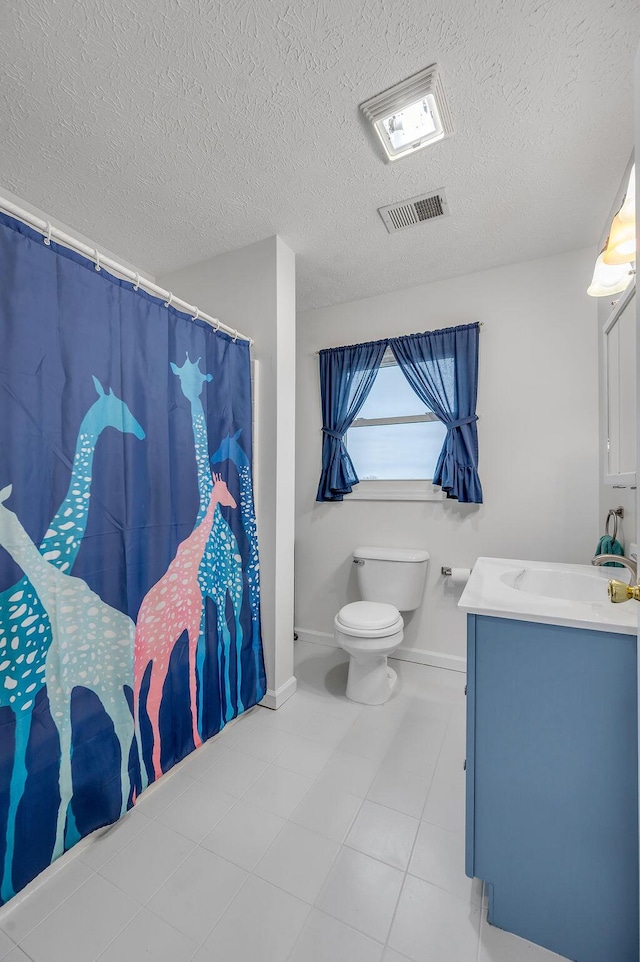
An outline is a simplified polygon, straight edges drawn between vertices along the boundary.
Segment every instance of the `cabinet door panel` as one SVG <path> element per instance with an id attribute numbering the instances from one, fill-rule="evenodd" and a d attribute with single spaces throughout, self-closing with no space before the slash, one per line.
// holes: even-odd
<path id="1" fill-rule="evenodd" d="M 494 885 L 490 921 L 579 962 L 638 962 L 637 767 L 636 686 L 635 637 L 478 616 L 475 641 L 473 853 L 475 875 Z"/>

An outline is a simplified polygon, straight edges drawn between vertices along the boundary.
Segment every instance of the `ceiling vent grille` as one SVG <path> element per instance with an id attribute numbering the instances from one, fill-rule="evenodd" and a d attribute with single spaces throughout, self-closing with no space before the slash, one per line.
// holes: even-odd
<path id="1" fill-rule="evenodd" d="M 389 233 L 393 233 L 410 228 L 426 221 L 449 215 L 449 208 L 444 189 L 441 189 L 390 205 L 378 209 L 381 216 Z"/>

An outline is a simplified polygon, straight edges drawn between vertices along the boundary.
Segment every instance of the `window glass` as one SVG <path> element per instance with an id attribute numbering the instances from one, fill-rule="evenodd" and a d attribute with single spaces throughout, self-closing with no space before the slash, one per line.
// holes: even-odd
<path id="1" fill-rule="evenodd" d="M 359 413 L 357 418 L 384 418 L 426 414 L 427 408 L 410 386 L 397 363 L 380 368 L 370 393 Z"/>
<path id="2" fill-rule="evenodd" d="M 348 451 L 360 480 L 400 480 L 431 479 L 446 435 L 446 427 L 439 421 L 384 425 L 372 425 L 352 428 L 347 432 L 346 441 Z"/>

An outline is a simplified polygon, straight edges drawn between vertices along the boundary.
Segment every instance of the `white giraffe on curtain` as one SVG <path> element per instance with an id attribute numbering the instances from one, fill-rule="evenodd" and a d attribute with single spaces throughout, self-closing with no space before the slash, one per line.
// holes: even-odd
<path id="1" fill-rule="evenodd" d="M 42 556 L 14 512 L 4 506 L 12 491 L 11 485 L 0 490 L 0 543 L 24 572 L 36 590 L 51 623 L 51 643 L 46 656 L 45 677 L 52 718 L 58 730 L 61 750 L 59 785 L 60 800 L 52 859 L 61 855 L 65 847 L 65 824 L 73 791 L 71 763 L 71 694 L 77 685 L 96 693 L 112 722 L 121 751 L 121 815 L 126 811 L 130 787 L 128 760 L 134 734 L 133 718 L 123 685 L 133 686 L 133 651 L 135 627 L 129 616 L 109 606 L 83 581 L 62 572 Z"/>
<path id="2" fill-rule="evenodd" d="M 51 623 L 33 586 L 24 575 L 20 581 L 0 594 L 0 707 L 11 707 L 15 714 L 15 742 L 10 781 L 1 892 L 2 901 L 6 901 L 14 895 L 12 874 L 15 845 L 15 828 L 18 809 L 24 793 L 27 778 L 26 757 L 33 711 L 37 695 L 45 686 L 45 662 L 51 639 Z M 79 428 L 68 490 L 48 528 L 39 547 L 40 554 L 54 566 L 67 573 L 73 567 L 85 532 L 89 510 L 94 456 L 98 439 L 106 429 L 111 428 L 143 440 L 146 434 L 125 403 L 110 390 L 106 391 L 94 375 L 93 382 L 98 396 L 83 418 Z M 73 813 L 69 808 L 69 824 L 73 823 Z"/>

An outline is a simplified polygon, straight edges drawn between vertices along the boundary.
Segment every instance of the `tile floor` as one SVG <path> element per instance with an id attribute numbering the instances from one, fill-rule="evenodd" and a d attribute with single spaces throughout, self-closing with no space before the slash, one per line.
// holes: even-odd
<path id="1" fill-rule="evenodd" d="M 68 855 L 49 870 L 43 882 L 0 912 L 0 962 L 256 962 L 512 962 L 560 962 L 560 957 L 486 925 L 480 884 L 464 877 L 464 678 L 461 674 L 395 661 L 400 687 L 385 707 L 363 708 L 345 699 L 346 657 L 341 650 L 299 643 L 295 654 L 299 691 L 278 713 L 258 708 L 238 720 L 148 791 L 121 822 Z"/>

